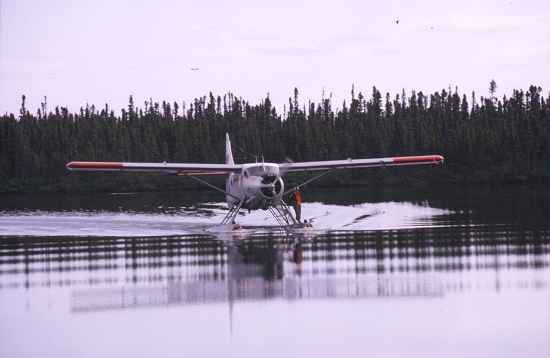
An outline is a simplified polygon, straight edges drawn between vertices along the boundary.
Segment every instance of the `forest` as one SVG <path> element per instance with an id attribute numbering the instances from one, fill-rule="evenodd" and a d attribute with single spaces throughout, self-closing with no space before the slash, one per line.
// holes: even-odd
<path id="1" fill-rule="evenodd" d="M 415 91 L 385 96 L 375 87 L 366 95 L 352 88 L 350 98 L 336 107 L 331 97 L 324 98 L 318 103 L 302 102 L 297 88 L 281 111 L 275 108 L 268 95 L 260 103 L 252 104 L 230 93 L 216 96 L 211 93 L 187 103 L 154 102 L 151 98 L 138 107 L 131 95 L 127 106 L 118 114 L 106 104 L 102 109 L 88 104 L 75 113 L 62 106 L 51 107 L 44 101 L 37 110 L 30 112 L 22 95 L 20 113 L 0 115 L 0 192 L 42 192 L 169 190 L 195 187 L 196 183 L 180 178 L 158 175 L 69 173 L 64 166 L 70 161 L 224 162 L 224 133 L 230 133 L 236 162 L 270 161 L 274 162 L 379 157 L 402 155 L 441 154 L 446 158 L 445 165 L 435 168 L 394 168 L 345 171 L 329 176 L 317 185 L 422 185 L 469 184 L 493 185 L 548 183 L 550 178 L 550 93 L 545 99 L 542 88 L 532 85 L 526 90 L 519 89 L 499 98 L 495 97 L 496 83 L 492 80 L 487 97 L 459 94 L 458 89 L 444 89 L 431 94 Z"/>

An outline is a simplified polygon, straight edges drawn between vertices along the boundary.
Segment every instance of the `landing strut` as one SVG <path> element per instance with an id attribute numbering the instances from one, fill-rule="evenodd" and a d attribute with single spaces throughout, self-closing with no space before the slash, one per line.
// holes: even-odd
<path id="1" fill-rule="evenodd" d="M 235 223 L 235 219 L 238 214 L 240 209 L 243 204 L 244 200 L 240 200 L 237 205 L 233 205 L 229 210 L 228 212 L 222 221 L 221 225 L 231 224 Z"/>
<path id="2" fill-rule="evenodd" d="M 284 227 L 300 224 L 296 219 L 290 210 L 287 204 L 281 199 L 278 205 L 269 206 L 268 209 L 279 225 L 279 226 Z"/>
<path id="3" fill-rule="evenodd" d="M 276 205 L 268 205 L 268 209 L 276 221 L 279 226 L 283 229 L 294 226 L 295 227 L 302 224 L 297 220 L 288 206 L 283 200 L 279 200 L 281 201 Z M 241 200 L 235 205 L 229 208 L 229 210 L 223 219 L 221 225 L 234 224 L 235 220 L 245 200 Z"/>

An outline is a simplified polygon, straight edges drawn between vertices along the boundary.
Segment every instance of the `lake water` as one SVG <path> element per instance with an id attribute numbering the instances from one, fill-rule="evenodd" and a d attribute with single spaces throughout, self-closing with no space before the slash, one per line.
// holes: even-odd
<path id="1" fill-rule="evenodd" d="M 465 357 L 550 357 L 550 190 L 515 188 L 493 189 L 450 187 L 430 190 L 372 191 L 367 189 L 306 191 L 303 216 L 314 221 L 314 229 L 287 235 L 273 227 L 274 221 L 263 211 L 241 214 L 237 220 L 246 227 L 235 232 L 217 229 L 226 209 L 218 194 L 206 192 L 154 193 L 118 193 L 87 195 L 0 195 L 0 357 L 219 357 L 343 356 L 348 357 Z"/>

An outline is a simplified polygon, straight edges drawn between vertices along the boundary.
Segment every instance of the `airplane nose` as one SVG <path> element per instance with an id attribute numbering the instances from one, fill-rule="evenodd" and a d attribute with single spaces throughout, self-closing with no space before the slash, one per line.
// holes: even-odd
<path id="1" fill-rule="evenodd" d="M 284 184 L 282 178 L 277 176 L 264 176 L 262 179 L 261 186 L 260 190 L 263 196 L 270 199 L 282 194 L 284 190 Z"/>

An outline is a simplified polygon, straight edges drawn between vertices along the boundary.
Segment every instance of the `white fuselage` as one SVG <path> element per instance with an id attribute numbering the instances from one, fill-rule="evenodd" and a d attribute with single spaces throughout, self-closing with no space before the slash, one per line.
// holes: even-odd
<path id="1" fill-rule="evenodd" d="M 226 195 L 227 202 L 230 208 L 238 204 L 239 201 L 243 201 L 242 208 L 251 210 L 260 209 L 266 209 L 272 205 L 276 205 L 281 201 L 284 190 L 284 183 L 281 177 L 278 164 L 270 163 L 255 163 L 251 164 L 244 164 L 240 173 L 233 173 L 229 175 L 226 184 L 226 191 L 232 195 Z"/>

